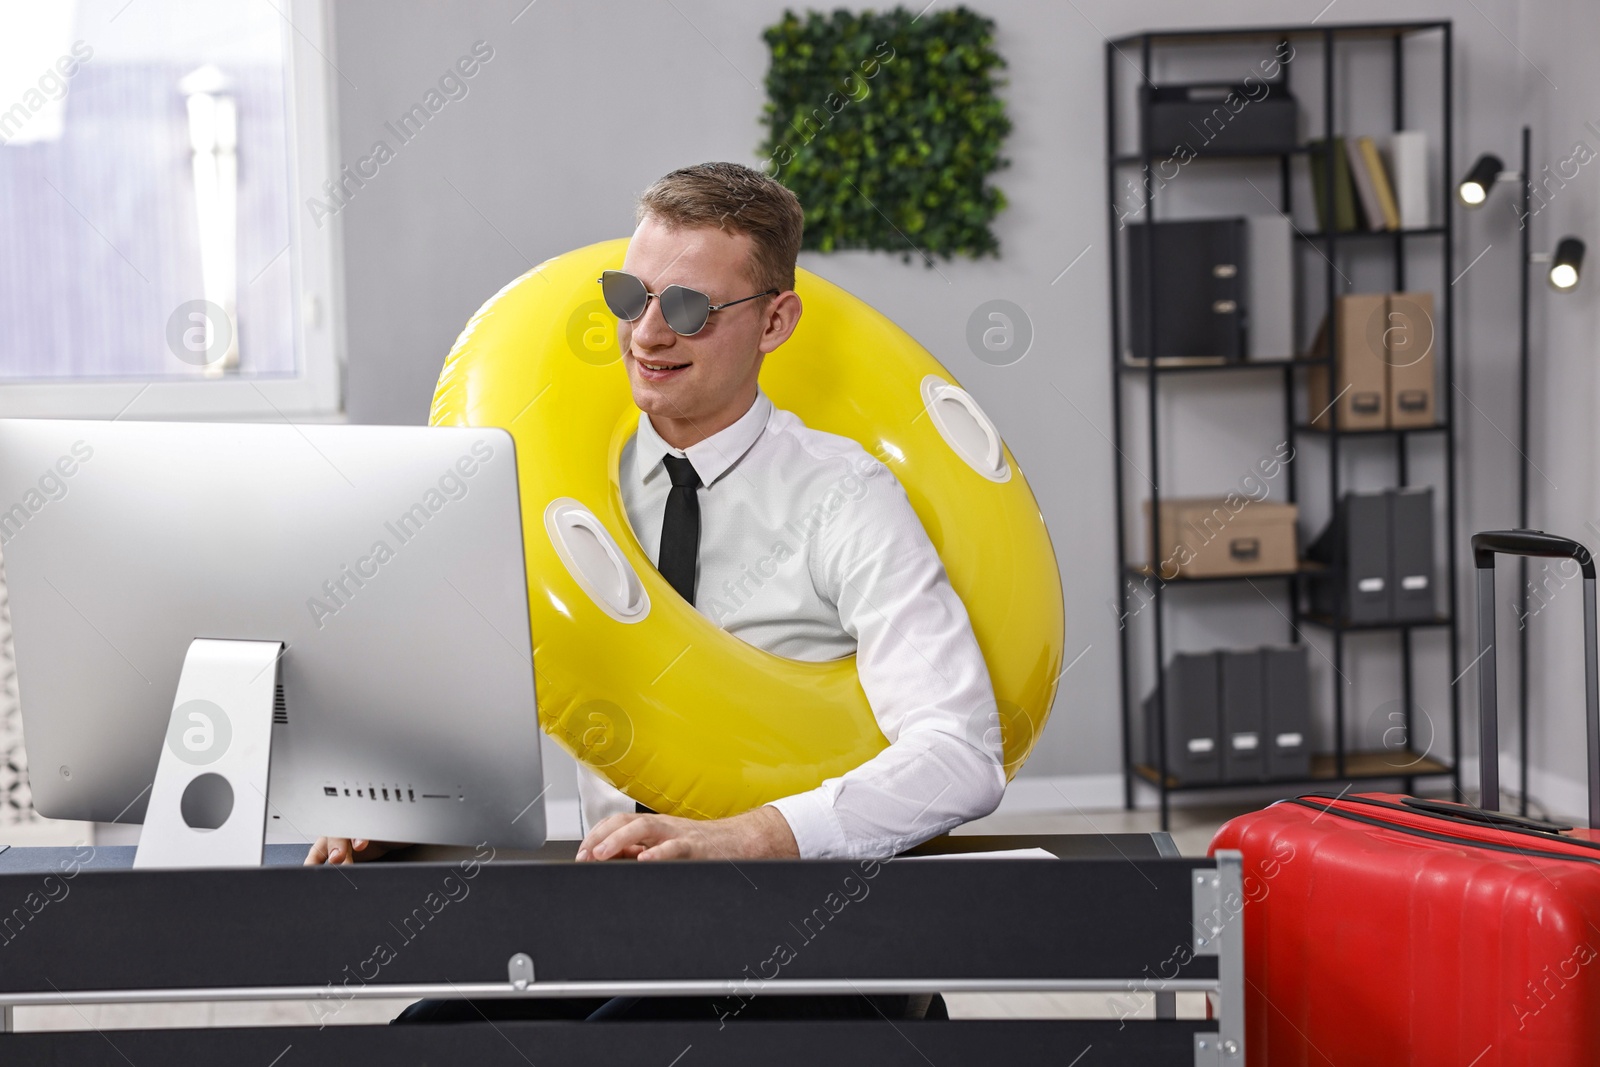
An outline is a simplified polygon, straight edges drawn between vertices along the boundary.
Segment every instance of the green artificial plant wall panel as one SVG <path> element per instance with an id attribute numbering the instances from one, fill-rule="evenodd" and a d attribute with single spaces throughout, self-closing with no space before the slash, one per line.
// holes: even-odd
<path id="1" fill-rule="evenodd" d="M 805 209 L 805 249 L 823 251 L 870 249 L 945 258 L 999 256 L 999 244 L 989 225 L 1006 204 L 1003 194 L 987 182 L 993 173 L 1009 164 L 1000 151 L 1011 124 L 997 89 L 1005 62 L 994 47 L 994 21 L 962 7 L 917 15 L 901 7 L 885 12 L 788 12 L 763 34 L 772 56 L 767 78 L 765 170 L 794 191 Z"/>

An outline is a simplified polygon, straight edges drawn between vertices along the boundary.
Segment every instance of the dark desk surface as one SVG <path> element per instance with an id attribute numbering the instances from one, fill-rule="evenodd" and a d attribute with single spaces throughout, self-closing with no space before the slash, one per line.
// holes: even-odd
<path id="1" fill-rule="evenodd" d="M 1119 833 L 1063 835 L 942 835 L 906 852 L 909 857 L 1040 848 L 1064 859 L 1145 859 L 1179 855 L 1166 833 Z M 131 869 L 136 846 L 114 845 L 63 847 L 0 847 L 0 875 L 52 871 L 62 862 L 75 860 L 80 869 Z M 455 862 L 472 857 L 474 850 L 467 847 L 417 845 L 389 855 L 383 862 Z M 499 850 L 494 862 L 511 861 L 561 862 L 573 860 L 579 841 L 555 840 L 535 851 Z M 302 863 L 308 847 L 303 844 L 268 844 L 263 866 L 293 866 Z"/>
<path id="2" fill-rule="evenodd" d="M 94 996 L 119 989 L 158 1001 L 173 991 L 249 990 L 314 999 L 330 1016 L 355 993 L 436 997 L 505 988 L 511 952 L 531 953 L 544 994 L 566 984 L 588 996 L 617 983 L 692 985 L 707 996 L 737 996 L 752 977 L 819 983 L 937 984 L 949 988 L 1085 983 L 1107 990 L 1149 981 L 1151 961 L 1167 960 L 1183 982 L 1216 983 L 1217 959 L 1172 953 L 1193 939 L 1192 878 L 1209 861 L 1178 858 L 1166 834 L 947 836 L 918 847 L 914 855 L 1037 848 L 1080 862 L 778 863 L 572 864 L 577 841 L 556 841 L 531 854 L 504 851 L 476 871 L 461 863 L 472 850 L 412 847 L 390 862 L 295 871 L 306 845 L 270 845 L 263 870 L 128 871 L 134 847 L 16 848 L 0 851 L 0 906 L 31 899 L 25 932 L 6 943 L 0 995 Z M 1023 1020 L 929 1023 L 723 1024 L 721 1018 L 698 1023 L 465 1023 L 444 1027 L 361 1026 L 0 1034 L 5 1066 L 125 1067 L 126 1063 L 288 1063 L 306 1066 L 467 1062 L 483 1065 L 677 1063 L 691 1047 L 696 1065 L 855 1063 L 921 1067 L 933 1058 L 943 1067 L 1007 1063 L 1155 1067 L 1194 1063 L 1197 1033 L 1214 1034 L 1214 1020 Z"/>
<path id="3" fill-rule="evenodd" d="M 0 968 L 0 1001 L 246 998 L 311 1000 L 334 1011 L 350 996 L 551 996 L 686 995 L 728 998 L 769 980 L 791 991 L 1009 989 L 1123 989 L 1150 982 L 1152 964 L 1167 960 L 1161 980 L 1195 990 L 1220 982 L 1219 958 L 1178 952 L 1194 940 L 1195 872 L 1216 868 L 1206 859 L 1170 857 L 1164 835 L 948 837 L 916 850 L 925 853 L 1042 848 L 1071 862 L 1048 861 L 573 863 L 574 841 L 556 842 L 531 855 L 476 864 L 423 849 L 405 850 L 419 861 L 297 869 L 305 846 L 273 845 L 262 869 L 116 870 L 132 863 L 132 847 L 14 848 L 0 854 L 0 914 L 12 916 Z M 864 1060 L 808 1041 L 804 1034 L 764 1030 L 761 1049 L 732 1042 L 716 1020 L 691 1031 L 651 1031 L 648 1053 L 599 1041 L 589 1054 L 555 1055 L 548 1028 L 518 1034 L 514 1060 L 428 1048 L 387 1036 L 352 1055 L 327 1031 L 269 1032 L 259 1040 L 282 1042 L 258 1058 L 250 1031 L 114 1033 L 112 1046 L 95 1032 L 62 1044 L 52 1036 L 5 1035 L 0 1062 L 125 1067 L 125 1062 L 270 1062 L 292 1044 L 295 1064 L 459 1062 L 567 1063 L 670 1062 L 691 1044 L 695 1063 L 805 1064 Z M 950 1038 L 939 1039 L 933 1059 L 943 1067 L 992 1062 L 1162 1065 L 1195 1062 L 1195 1030 L 1218 1025 L 1210 1020 L 1163 1020 L 1117 1030 L 1122 1021 L 1102 1020 L 1093 1034 L 1025 1023 L 1014 1036 L 1032 1052 L 996 1054 L 997 1031 L 971 1056 L 953 1055 Z M 924 1067 L 925 1059 L 900 1030 L 873 1023 L 850 1048 L 874 1052 L 867 1062 Z M 538 981 L 514 995 L 508 976 L 515 953 L 531 956 Z M 506 1046 L 505 1035 L 487 1026 L 482 1048 Z M 604 1034 L 644 1036 L 632 1021 Z"/>

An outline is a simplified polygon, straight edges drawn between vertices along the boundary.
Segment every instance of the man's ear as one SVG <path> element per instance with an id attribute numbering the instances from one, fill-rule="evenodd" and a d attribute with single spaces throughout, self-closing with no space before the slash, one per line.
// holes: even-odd
<path id="1" fill-rule="evenodd" d="M 789 289 L 777 295 L 767 309 L 764 330 L 758 345 L 759 351 L 764 355 L 773 351 L 789 339 L 799 322 L 803 309 L 802 303 L 797 293 Z"/>

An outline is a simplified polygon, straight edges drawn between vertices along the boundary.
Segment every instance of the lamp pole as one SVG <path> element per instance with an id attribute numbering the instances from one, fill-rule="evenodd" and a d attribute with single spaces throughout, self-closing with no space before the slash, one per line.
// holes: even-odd
<path id="1" fill-rule="evenodd" d="M 1520 218 L 1521 234 L 1519 356 L 1520 415 L 1519 422 L 1520 450 L 1518 527 L 1528 530 L 1530 522 L 1529 496 L 1530 400 L 1530 309 L 1532 262 L 1531 233 L 1531 128 L 1525 125 L 1522 129 L 1520 183 Z M 1519 814 L 1528 816 L 1529 640 L 1527 604 L 1529 558 L 1522 555 L 1519 559 L 1519 598 L 1521 603 L 1518 664 Z"/>
<path id="2" fill-rule="evenodd" d="M 1506 170 L 1498 157 L 1488 152 L 1480 156 L 1458 186 L 1458 197 L 1468 208 L 1483 205 L 1491 193 L 1491 185 L 1516 183 L 1520 186 L 1516 208 L 1520 226 L 1519 331 L 1518 355 L 1519 455 L 1517 525 L 1524 530 L 1530 527 L 1531 371 L 1530 336 L 1532 273 L 1535 264 L 1549 264 L 1549 284 L 1557 291 L 1570 291 L 1578 282 L 1586 245 L 1574 235 L 1562 236 L 1553 253 L 1533 253 L 1531 225 L 1533 190 L 1530 125 L 1522 127 L 1520 171 Z M 1529 557 L 1518 557 L 1519 598 L 1516 602 L 1519 616 L 1518 720 L 1520 787 L 1519 810 L 1524 817 L 1528 814 L 1529 754 Z"/>

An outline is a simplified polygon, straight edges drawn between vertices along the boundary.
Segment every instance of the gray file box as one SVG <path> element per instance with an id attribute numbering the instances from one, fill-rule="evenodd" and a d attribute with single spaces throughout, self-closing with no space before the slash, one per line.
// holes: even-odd
<path id="1" fill-rule="evenodd" d="M 1297 140 L 1298 104 L 1284 80 L 1267 81 L 1255 77 L 1255 84 L 1206 83 L 1141 86 L 1141 104 L 1148 103 L 1148 119 L 1144 132 L 1146 150 L 1159 158 L 1184 154 L 1188 156 L 1256 151 L 1266 154 L 1293 151 Z"/>
<path id="2" fill-rule="evenodd" d="M 1397 621 L 1426 621 L 1436 618 L 1436 600 L 1433 585 L 1435 570 L 1434 539 L 1434 493 L 1431 487 L 1394 490 L 1389 495 L 1393 618 Z"/>
<path id="3" fill-rule="evenodd" d="M 1338 505 L 1334 519 L 1307 552 L 1308 557 L 1328 565 L 1329 571 L 1311 581 L 1312 611 L 1348 623 L 1384 623 L 1392 620 L 1392 571 L 1389 493 L 1362 494 L 1347 493 Z"/>
<path id="4" fill-rule="evenodd" d="M 1127 246 L 1129 269 L 1129 340 L 1132 359 L 1237 361 L 1245 356 L 1248 288 L 1246 221 L 1243 217 L 1157 221 L 1147 234 L 1148 223 L 1129 224 Z M 1153 270 L 1146 262 L 1146 240 L 1153 259 Z"/>
<path id="5" fill-rule="evenodd" d="M 1260 652 L 1263 680 L 1265 718 L 1264 743 L 1266 772 L 1269 777 L 1303 779 L 1310 774 L 1310 695 L 1308 649 L 1304 646 L 1263 648 Z"/>
<path id="6" fill-rule="evenodd" d="M 1295 353 L 1293 321 L 1294 237 L 1291 221 L 1286 215 L 1276 214 L 1247 216 L 1248 316 L 1246 331 L 1248 345 L 1247 354 L 1250 359 L 1284 359 Z"/>
<path id="7" fill-rule="evenodd" d="M 1216 653 L 1177 653 L 1170 660 L 1165 673 L 1167 773 L 1183 784 L 1217 782 L 1221 776 L 1218 657 Z M 1154 690 L 1145 700 L 1146 758 L 1151 768 L 1157 768 L 1158 708 Z"/>
<path id="8" fill-rule="evenodd" d="M 1265 773 L 1263 714 L 1263 660 L 1259 650 L 1219 652 L 1221 742 L 1223 779 L 1227 781 L 1258 781 Z"/>

